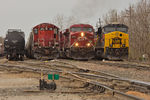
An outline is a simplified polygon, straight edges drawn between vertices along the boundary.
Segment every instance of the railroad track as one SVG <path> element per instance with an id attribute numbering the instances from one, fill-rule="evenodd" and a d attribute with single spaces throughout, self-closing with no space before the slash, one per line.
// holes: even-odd
<path id="1" fill-rule="evenodd" d="M 134 90 L 139 91 L 144 89 L 145 90 L 141 92 L 149 93 L 150 84 L 149 83 L 133 80 L 128 79 L 119 77 L 119 76 L 114 75 L 99 71 L 90 70 L 78 68 L 78 66 L 72 65 L 71 65 L 68 63 L 66 63 L 59 61 L 60 64 L 61 62 L 61 65 L 57 64 L 50 64 L 43 62 L 45 63 L 41 63 L 40 67 L 37 67 L 37 64 L 33 63 L 24 62 L 28 65 L 24 66 L 20 66 L 5 64 L 0 64 L 0 68 L 6 70 L 12 70 L 25 71 L 30 72 L 41 73 L 41 69 L 44 74 L 46 74 L 51 72 L 60 73 L 61 73 L 64 78 L 64 76 L 68 77 L 68 75 L 72 75 L 74 77 L 71 77 L 72 79 L 85 82 L 89 84 L 86 86 L 93 85 L 90 87 L 99 91 L 99 92 L 103 92 L 106 90 L 104 89 L 112 91 L 114 93 L 115 93 L 126 96 L 133 99 L 140 100 L 142 99 L 140 98 L 126 94 L 127 93 L 124 93 L 127 89 L 128 91 L 130 86 L 134 86 Z M 119 86 L 113 86 L 114 84 L 111 84 L 115 82 L 115 84 L 121 83 L 121 84 L 125 82 L 126 84 L 126 82 L 131 85 L 129 86 L 124 86 L 124 90 L 120 91 L 120 89 L 115 89 Z M 65 64 L 63 66 L 62 62 L 63 63 Z"/>
<path id="2" fill-rule="evenodd" d="M 146 87 L 148 89 L 150 89 L 150 84 L 149 82 L 145 82 L 136 80 L 130 79 L 125 78 L 111 74 L 105 72 L 93 70 L 90 70 L 82 68 L 82 69 L 75 65 L 72 65 L 72 64 L 60 61 L 56 61 L 58 60 L 55 61 L 61 63 L 59 64 L 49 64 L 44 62 L 42 65 L 42 63 L 40 64 L 41 68 L 48 68 L 48 69 L 50 68 L 54 70 L 60 72 L 58 71 L 62 72 L 75 70 L 73 71 L 77 71 L 73 73 L 77 74 L 81 76 L 82 74 L 82 77 L 87 76 L 85 77 L 92 78 L 101 79 L 102 81 L 106 80 L 104 81 L 111 81 L 109 82 L 115 81 L 119 81 L 123 82 L 121 81 L 127 82 L 133 85 L 136 85 Z M 33 63 L 27 63 L 27 62 L 25 63 L 33 66 L 37 66 L 37 64 Z M 91 74 L 87 74 L 87 72 L 89 73 Z M 62 65 L 63 64 L 65 65 Z M 80 73 L 81 72 L 83 73 Z"/>
<path id="3" fill-rule="evenodd" d="M 150 70 L 150 65 L 142 64 L 133 63 L 129 62 L 124 62 L 120 61 L 116 62 L 112 61 L 105 61 L 105 62 L 97 60 L 96 61 L 92 60 L 85 63 L 90 63 L 88 64 L 92 63 L 93 64 L 106 65 L 112 67 L 110 66 L 114 67 L 127 68 L 133 68 L 139 70 L 146 70 L 146 71 Z M 72 60 L 66 60 L 60 61 L 62 60 L 58 61 L 57 60 L 54 62 L 57 62 L 69 65 L 76 67 L 75 66 L 69 63 L 65 63 L 69 61 L 69 62 Z"/>
<path id="4" fill-rule="evenodd" d="M 61 71 L 71 71 L 73 70 L 77 72 L 84 72 L 84 74 L 85 75 L 93 78 L 94 77 L 102 79 L 117 80 L 124 81 L 134 84 L 142 86 L 147 86 L 148 90 L 150 88 L 150 84 L 149 82 L 145 82 L 131 79 L 129 79 L 118 76 L 108 73 L 102 71 L 90 70 L 82 68 L 79 68 L 78 66 L 70 64 L 71 63 L 67 63 L 62 61 L 56 61 L 58 60 L 54 61 L 59 63 L 61 64 L 51 64 L 43 62 L 39 63 L 41 68 L 50 68 L 54 70 Z M 29 64 L 31 66 L 37 66 L 37 64 L 35 63 L 30 63 L 26 62 L 26 64 Z M 86 72 L 91 73 L 91 74 L 85 74 Z M 83 73 L 80 73 L 82 76 L 83 74 Z M 80 74 L 79 73 L 75 73 L 78 74 Z M 92 74 L 93 72 L 95 74 Z M 62 65 L 63 64 L 65 65 Z"/>
<path id="5" fill-rule="evenodd" d="M 92 63 L 97 64 L 110 66 L 111 68 L 111 66 L 114 67 L 127 68 L 133 68 L 139 70 L 143 70 L 147 71 L 150 70 L 150 65 L 138 64 L 137 63 L 125 62 L 125 63 L 121 61 L 116 62 L 112 61 L 105 61 L 107 62 L 99 61 L 90 61 L 87 63 Z"/>

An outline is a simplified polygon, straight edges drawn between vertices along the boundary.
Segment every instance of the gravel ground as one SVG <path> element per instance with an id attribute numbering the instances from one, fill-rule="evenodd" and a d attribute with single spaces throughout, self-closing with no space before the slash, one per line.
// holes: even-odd
<path id="1" fill-rule="evenodd" d="M 150 82 L 150 70 L 140 70 L 133 68 L 129 68 L 117 67 L 112 65 L 112 66 L 105 65 L 101 65 L 96 63 L 88 63 L 87 61 L 83 61 L 67 60 L 62 60 L 60 61 L 66 62 L 70 64 L 78 66 L 78 67 L 88 69 L 101 71 L 113 74 L 119 76 L 126 78 L 138 80 L 148 82 Z"/>
<path id="2" fill-rule="evenodd" d="M 69 80 L 65 80 L 63 79 L 56 82 L 56 83 L 58 86 L 57 90 L 55 92 L 39 91 L 38 88 L 40 75 L 38 74 L 26 72 L 19 73 L 14 71 L 8 71 L 0 69 L 0 100 L 129 100 L 129 99 L 119 96 L 115 97 L 111 95 L 113 94 L 108 93 L 104 94 L 86 93 L 69 93 L 69 92 L 78 91 L 78 88 L 67 88 L 73 86 L 79 87 L 78 86 L 79 84 L 75 82 L 73 83 L 72 84 Z M 71 67 L 71 65 L 75 65 L 81 68 L 89 69 L 93 70 L 97 70 L 105 72 L 110 73 L 123 77 L 139 80 L 143 81 L 150 82 L 150 71 L 139 70 L 130 68 L 124 68 L 113 66 L 101 65 L 97 63 L 93 63 L 86 61 L 65 60 L 60 59 L 61 60 L 55 60 L 49 61 L 46 63 L 53 64 L 51 63 L 62 64 L 56 61 L 59 61 L 69 63 Z M 26 63 L 32 63 L 40 65 L 44 61 L 30 60 L 26 60 L 23 62 L 8 61 L 5 59 L 0 59 L 0 63 L 7 63 L 17 65 L 19 64 L 22 65 Z M 148 95 L 148 97 L 146 97 L 146 100 L 150 100 Z M 129 94 L 133 94 L 133 92 L 129 92 Z M 61 93 L 63 92 L 67 92 L 68 93 Z"/>
<path id="3" fill-rule="evenodd" d="M 67 88 L 73 86 L 78 87 L 78 85 L 75 81 L 74 84 L 67 80 L 60 80 L 56 82 L 57 86 L 57 87 L 56 91 L 52 92 L 53 91 L 39 91 L 38 87 L 39 83 L 39 75 L 31 73 L 24 72 L 22 73 L 13 73 L 5 71 L 0 71 L 0 100 L 110 100 L 111 97 L 111 100 L 119 100 L 118 97 L 115 97 L 110 94 L 100 94 L 88 93 L 84 93 L 86 91 L 83 89 L 73 88 Z M 123 100 L 125 99 L 120 99 Z M 79 90 L 79 94 L 78 92 Z M 83 94 L 82 92 L 83 91 Z"/>

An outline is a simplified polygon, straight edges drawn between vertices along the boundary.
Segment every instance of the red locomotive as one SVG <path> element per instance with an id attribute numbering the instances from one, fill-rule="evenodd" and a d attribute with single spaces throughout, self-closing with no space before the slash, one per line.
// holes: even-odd
<path id="1" fill-rule="evenodd" d="M 59 29 L 58 27 L 52 24 L 48 23 L 43 23 L 38 25 L 34 27 L 33 26 L 32 32 L 30 34 L 28 41 L 26 45 L 26 51 L 27 51 L 26 53 L 27 57 L 31 58 L 42 59 L 44 58 L 49 59 L 54 59 L 59 57 Z"/>
<path id="2" fill-rule="evenodd" d="M 77 24 L 70 26 L 70 28 L 65 30 L 65 32 L 63 32 L 63 37 L 60 37 L 65 39 L 61 39 L 64 41 L 63 49 L 62 49 L 64 52 L 65 56 L 70 58 L 77 59 L 91 59 L 95 57 L 95 53 L 93 52 L 95 52 L 94 39 L 94 30 L 92 26 L 88 24 Z"/>

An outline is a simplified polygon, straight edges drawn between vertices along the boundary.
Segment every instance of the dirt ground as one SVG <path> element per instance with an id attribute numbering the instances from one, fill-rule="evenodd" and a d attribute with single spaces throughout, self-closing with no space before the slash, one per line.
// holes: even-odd
<path id="1" fill-rule="evenodd" d="M 0 71 L 0 100 L 110 100 L 111 97 L 112 99 L 113 100 L 117 100 L 117 98 L 111 95 L 105 94 L 107 95 L 101 94 L 96 94 L 88 92 L 89 93 L 84 93 L 84 89 L 83 91 L 83 93 L 81 89 L 75 89 L 65 88 L 66 86 L 70 87 L 70 86 L 74 85 L 70 83 L 65 80 L 65 82 L 60 80 L 60 82 L 56 82 L 56 83 L 58 86 L 56 90 L 57 91 L 39 91 L 39 79 L 40 75 L 35 74 L 31 73 L 14 73 L 16 72 L 11 73 L 6 71 Z M 78 86 L 77 84 L 73 84 L 76 86 Z M 38 77 L 35 77 L 36 76 Z M 66 85 L 63 85 L 64 84 Z"/>
<path id="2" fill-rule="evenodd" d="M 105 72 L 116 75 L 122 77 L 131 79 L 143 81 L 148 82 L 150 82 L 150 70 L 140 70 L 135 68 L 131 68 L 117 67 L 112 65 L 112 66 L 107 65 L 103 65 L 96 63 L 92 62 L 92 64 L 90 60 L 90 62 L 82 61 L 67 60 L 68 63 L 78 66 L 81 68 L 83 68 L 87 69 L 100 71 Z M 110 62 L 108 61 L 103 61 L 108 63 Z M 62 61 L 66 62 L 63 60 L 62 60 Z M 148 65 L 149 66 L 150 68 L 150 65 Z"/>
<path id="3" fill-rule="evenodd" d="M 58 88 L 54 91 L 39 91 L 39 84 L 40 74 L 29 72 L 20 72 L 16 71 L 6 70 L 0 68 L 0 100 L 128 100 L 127 98 L 119 96 L 112 96 L 112 94 L 108 92 L 104 93 L 91 92 L 91 91 L 85 88 L 79 88 L 84 85 L 82 83 L 74 82 L 71 81 L 63 78 L 60 78 L 60 80 L 56 81 L 57 87 Z M 91 63 L 90 63 L 83 61 L 75 61 L 67 60 L 67 62 L 74 65 L 78 65 L 79 67 L 86 68 L 90 69 L 103 71 L 114 74 L 119 75 L 123 77 L 131 78 L 150 82 L 150 72 L 148 71 L 142 71 L 134 69 L 130 69 L 118 68 L 114 69 L 114 67 L 110 67 L 102 65 Z M 14 61 L 9 62 L 5 59 L 0 59 L 0 64 L 6 63 L 13 64 L 19 64 L 20 62 L 18 63 Z M 150 97 L 146 95 L 144 95 L 145 100 L 149 100 Z M 129 92 L 127 93 L 130 94 L 136 95 L 139 93 Z M 41 63 L 38 61 L 32 61 L 32 62 L 39 64 Z M 29 62 L 32 60 L 26 60 L 21 63 Z M 48 61 L 48 63 L 55 63 L 55 61 Z M 66 62 L 66 60 L 62 60 L 65 62 Z M 143 96 L 142 94 L 141 98 Z"/>

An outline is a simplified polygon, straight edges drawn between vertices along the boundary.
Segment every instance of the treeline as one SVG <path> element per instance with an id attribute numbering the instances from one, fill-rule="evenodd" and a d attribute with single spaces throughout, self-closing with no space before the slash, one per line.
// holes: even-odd
<path id="1" fill-rule="evenodd" d="M 119 13 L 117 13 L 117 10 L 112 10 L 107 14 L 103 17 L 104 24 L 112 23 L 113 22 L 117 22 L 122 23 L 128 25 L 129 29 L 129 33 L 128 31 L 130 38 L 130 45 L 129 60 L 135 60 L 144 61 L 142 60 L 150 61 L 150 0 L 141 0 L 141 1 L 133 5 L 132 5 L 127 9 L 125 9 Z"/>

